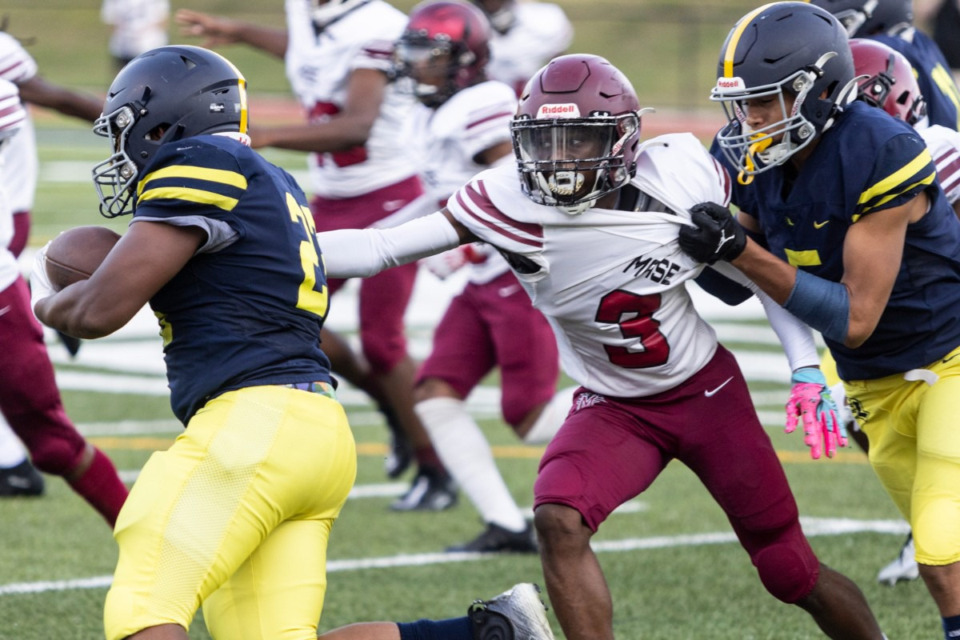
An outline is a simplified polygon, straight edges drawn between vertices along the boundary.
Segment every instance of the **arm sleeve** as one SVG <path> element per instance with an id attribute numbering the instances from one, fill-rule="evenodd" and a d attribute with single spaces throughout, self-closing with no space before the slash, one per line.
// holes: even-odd
<path id="1" fill-rule="evenodd" d="M 769 297 L 752 281 L 728 263 L 718 263 L 712 267 L 728 278 L 735 281 L 754 292 L 762 304 L 772 328 L 779 338 L 789 363 L 791 371 L 808 366 L 819 366 L 820 359 L 812 331 L 808 326 Z"/>
<path id="2" fill-rule="evenodd" d="M 328 278 L 368 277 L 388 268 L 408 263 L 459 246 L 460 240 L 454 227 L 440 211 L 391 228 L 381 229 L 369 228 L 360 230 L 348 229 L 319 233 L 317 238 L 321 248 Z"/>

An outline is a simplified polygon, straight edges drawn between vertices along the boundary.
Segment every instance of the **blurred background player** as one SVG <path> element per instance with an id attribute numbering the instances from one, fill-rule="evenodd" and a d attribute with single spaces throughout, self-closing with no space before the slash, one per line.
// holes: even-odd
<path id="1" fill-rule="evenodd" d="M 448 551 L 537 551 L 533 528 L 520 510 L 499 473 L 487 439 L 466 408 L 465 399 L 489 372 L 499 366 L 502 416 L 520 438 L 541 443 L 547 441 L 559 427 L 572 399 L 572 388 L 556 403 L 550 403 L 559 375 L 559 356 L 551 329 L 540 312 L 536 311 L 503 257 L 489 245 L 474 242 L 422 261 L 437 277 L 444 278 L 461 267 L 469 270 L 467 286 L 454 298 L 434 332 L 432 352 L 419 369 L 415 391 L 416 410 L 446 468 L 479 512 L 487 528 L 469 543 L 449 547 Z M 514 161 L 509 125 L 516 110 L 516 98 L 511 86 L 485 78 L 490 30 L 484 15 L 470 4 L 453 0 L 422 3 L 413 9 L 396 51 L 400 75 L 421 103 L 407 131 L 411 144 L 419 146 L 421 175 L 426 191 L 422 213 L 431 213 L 477 173 L 496 164 Z"/>
<path id="2" fill-rule="evenodd" d="M 960 87 L 960 0 L 916 0 L 913 4 L 916 22 L 932 35 L 933 40 L 937 44 L 951 68 L 955 81 Z"/>
<path id="3" fill-rule="evenodd" d="M 168 35 L 167 31 L 170 9 L 169 0 L 104 0 L 101 9 L 101 20 L 112 27 L 108 45 L 108 50 L 114 62 L 115 70 L 119 71 L 124 65 L 141 53 L 168 44 Z"/>
<path id="4" fill-rule="evenodd" d="M 206 46 L 243 42 L 284 59 L 290 84 L 309 118 L 305 124 L 268 128 L 251 127 L 252 144 L 308 152 L 312 192 L 311 208 L 318 230 L 369 227 L 397 211 L 424 193 L 416 170 L 407 153 L 402 130 L 416 103 L 413 96 L 399 91 L 391 80 L 393 46 L 406 24 L 406 16 L 383 0 L 350 0 L 327 2 L 312 0 L 286 0 L 287 29 L 278 29 L 182 9 L 175 16 L 187 35 L 204 37 Z M 409 438 L 419 467 L 409 491 L 390 506 L 396 510 L 420 509 L 437 510 L 451 507 L 457 499 L 456 487 L 443 467 L 413 409 L 413 386 L 416 365 L 408 353 L 403 317 L 414 286 L 418 266 L 412 264 L 361 282 L 359 289 L 360 339 L 363 357 L 357 357 L 343 340 L 325 328 L 321 339 L 334 371 L 370 394 L 394 419 L 395 455 L 387 460 L 387 474 L 395 478 L 409 460 L 403 449 L 402 435 Z M 345 283 L 336 280 L 329 283 L 332 295 Z"/>
<path id="5" fill-rule="evenodd" d="M 924 99 L 910 63 L 902 54 L 879 41 L 853 37 L 849 42 L 854 64 L 855 74 L 858 78 L 858 99 L 875 107 L 881 108 L 889 114 L 913 126 L 924 139 L 936 165 L 938 180 L 955 212 L 960 218 L 960 132 L 937 124 L 926 125 Z M 919 569 L 914 556 L 915 552 L 912 534 L 908 536 L 896 558 L 879 571 L 877 578 L 880 583 L 893 585 L 902 580 L 913 580 L 919 578 Z M 837 378 L 835 361 L 827 352 L 821 365 L 831 386 L 832 393 L 840 408 L 841 416 L 853 438 L 866 453 L 869 449 L 869 444 L 845 401 L 845 388 Z"/>
<path id="6" fill-rule="evenodd" d="M 490 45 L 491 57 L 487 71 L 488 77 L 511 86 L 518 96 L 530 77 L 551 59 L 561 54 L 569 47 L 573 37 L 573 27 L 561 7 L 552 3 L 510 0 L 472 0 L 486 15 L 493 29 Z"/>
<path id="7" fill-rule="evenodd" d="M 16 258 L 8 247 L 13 228 L 11 210 L 0 186 L 0 346 L 0 410 L 7 422 L 0 437 L 0 463 L 12 468 L 0 468 L 0 496 L 37 495 L 43 491 L 42 479 L 22 461 L 16 462 L 24 450 L 18 441 L 9 434 L 9 427 L 25 445 L 34 466 L 44 472 L 60 476 L 113 526 L 128 492 L 108 457 L 82 437 L 65 413 L 43 337 L 43 332 L 30 308 L 30 294 L 27 283 L 21 275 Z M 0 147 L 9 145 L 27 118 L 15 84 L 0 78 Z"/>
<path id="8" fill-rule="evenodd" d="M 810 3 L 825 9 L 837 17 L 851 38 L 870 38 L 881 42 L 898 51 L 906 57 L 916 72 L 919 86 L 925 98 L 929 122 L 957 130 L 960 126 L 960 92 L 951 74 L 949 65 L 940 49 L 932 39 L 914 26 L 912 0 L 810 0 Z"/>
<path id="9" fill-rule="evenodd" d="M 1 243 L 17 259 L 27 245 L 37 180 L 38 162 L 35 131 L 29 111 L 24 108 L 22 121 L 17 132 L 10 135 L 0 149 L 0 163 L 4 164 L 0 176 L 0 187 L 5 192 L 7 212 L 11 229 Z M 0 30 L 0 78 L 15 84 L 19 93 L 19 101 L 54 110 L 64 115 L 79 118 L 92 124 L 100 114 L 102 103 L 99 99 L 53 84 L 39 75 L 37 63 L 17 39 L 9 33 Z M 12 494 L 37 495 L 43 491 L 42 477 L 32 469 L 22 446 L 4 420 L 0 418 L 0 476 L 7 480 L 0 480 L 0 493 L 7 491 Z M 71 356 L 76 354 L 80 340 L 57 333 Z M 21 392 L 31 395 L 39 392 L 32 388 L 20 388 Z"/>

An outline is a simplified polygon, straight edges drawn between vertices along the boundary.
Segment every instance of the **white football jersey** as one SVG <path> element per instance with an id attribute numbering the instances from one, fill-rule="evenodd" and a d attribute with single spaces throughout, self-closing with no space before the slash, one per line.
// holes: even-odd
<path id="1" fill-rule="evenodd" d="M 938 179 L 947 197 L 948 202 L 955 203 L 960 197 L 960 132 L 948 128 L 940 125 L 933 125 L 926 128 L 921 128 L 917 130 L 925 141 L 935 163 Z"/>
<path id="2" fill-rule="evenodd" d="M 579 384 L 599 393 L 616 397 L 645 397 L 674 388 L 702 368 L 713 356 L 718 345 L 714 330 L 698 315 L 684 283 L 700 274 L 704 266 L 684 254 L 678 245 L 678 232 L 693 205 L 707 200 L 725 204 L 729 201 L 729 177 L 692 134 L 670 134 L 646 142 L 639 157 L 637 175 L 631 186 L 621 191 L 621 200 L 634 196 L 638 201 L 627 210 L 590 209 L 575 217 L 556 208 L 535 204 L 522 193 L 515 166 L 502 165 L 479 174 L 451 198 L 447 207 L 456 219 L 480 239 L 508 253 L 511 266 L 537 308 L 548 318 L 557 338 L 564 370 Z"/>
<path id="3" fill-rule="evenodd" d="M 573 38 L 573 28 L 562 8 L 555 4 L 536 2 L 518 2 L 514 9 L 515 23 L 504 35 L 494 31 L 490 42 L 491 60 L 487 67 L 487 76 L 510 85 L 518 95 L 528 79 L 550 60 L 566 50 Z"/>
<path id="4" fill-rule="evenodd" d="M 486 149 L 511 140 L 510 122 L 516 111 L 517 102 L 516 95 L 510 87 L 498 81 L 486 81 L 459 91 L 435 110 L 418 103 L 406 134 L 417 154 L 416 161 L 425 190 L 432 200 L 442 202 L 476 174 L 488 167 L 474 161 L 475 156 Z M 473 260 L 468 264 L 470 281 L 480 283 L 491 281 L 508 270 L 508 264 L 494 251 L 488 251 L 480 245 L 471 254 Z"/>
<path id="5" fill-rule="evenodd" d="M 286 15 L 289 40 L 285 59 L 287 75 L 294 92 L 311 119 L 319 122 L 339 112 L 345 102 L 350 74 L 356 69 L 366 68 L 390 71 L 393 44 L 400 36 L 407 22 L 406 15 L 382 0 L 372 0 L 345 14 L 317 33 L 310 15 L 308 0 L 286 0 Z M 342 152 L 310 154 L 309 161 L 312 188 L 315 193 L 330 198 L 354 197 L 396 183 L 415 174 L 417 170 L 406 153 L 403 127 L 417 103 L 412 95 L 401 91 L 392 83 L 387 86 L 378 116 L 365 147 Z"/>
<path id="6" fill-rule="evenodd" d="M 11 138 L 0 150 L 0 160 L 3 164 L 3 168 L 0 172 L 0 183 L 5 191 L 10 210 L 14 212 L 30 211 L 33 206 L 37 180 L 38 160 L 34 127 L 28 109 L 27 116 L 18 133 Z M 0 32 L 0 78 L 19 84 L 33 78 L 37 73 L 38 69 L 35 61 L 16 38 L 5 32 Z"/>
<path id="7" fill-rule="evenodd" d="M 13 236 L 12 215 L 2 184 L 0 184 L 0 291 L 6 290 L 20 274 L 20 271 L 17 260 L 7 248 Z M 0 166 L 0 176 L 4 169 Z"/>
<path id="8" fill-rule="evenodd" d="M 101 7 L 101 20 L 105 23 L 113 26 L 114 30 L 110 37 L 108 48 L 112 55 L 123 58 L 132 58 L 144 52 L 167 44 L 168 40 L 166 27 L 170 9 L 169 0 L 104 0 Z"/>

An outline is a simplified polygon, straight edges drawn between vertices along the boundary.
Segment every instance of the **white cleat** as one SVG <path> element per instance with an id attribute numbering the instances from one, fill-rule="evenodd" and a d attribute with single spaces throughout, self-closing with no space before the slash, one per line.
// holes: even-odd
<path id="1" fill-rule="evenodd" d="M 912 534 L 910 534 L 904 543 L 897 558 L 880 570 L 877 577 L 878 582 L 892 586 L 896 585 L 898 581 L 910 581 L 919 578 L 919 571 L 917 563 L 915 559 L 915 549 Z"/>
<path id="2" fill-rule="evenodd" d="M 555 640 L 545 613 L 546 608 L 539 595 L 540 591 L 538 586 L 530 583 L 522 583 L 487 601 L 476 601 L 468 608 L 468 615 L 473 624 L 473 633 L 475 640 Z"/>

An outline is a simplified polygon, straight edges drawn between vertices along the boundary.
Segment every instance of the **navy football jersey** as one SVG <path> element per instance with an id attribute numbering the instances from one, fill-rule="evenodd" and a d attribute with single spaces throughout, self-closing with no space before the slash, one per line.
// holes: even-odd
<path id="1" fill-rule="evenodd" d="M 904 55 L 916 71 L 918 85 L 927 105 L 927 114 L 930 124 L 938 124 L 954 130 L 960 130 L 960 93 L 954 80 L 949 66 L 937 45 L 925 34 L 916 29 L 911 43 L 899 37 L 883 34 L 869 36 L 869 38 L 887 45 Z"/>
<path id="2" fill-rule="evenodd" d="M 902 263 L 887 306 L 873 335 L 862 345 L 854 350 L 825 339 L 837 362 L 841 378 L 849 380 L 877 378 L 927 366 L 960 344 L 960 224 L 936 180 L 935 166 L 922 138 L 909 125 L 859 101 L 848 106 L 833 126 L 824 133 L 792 185 L 787 182 L 790 169 L 784 165 L 756 175 L 748 186 L 734 180 L 732 201 L 744 212 L 758 218 L 771 252 L 800 269 L 837 283 L 843 276 L 843 244 L 848 228 L 863 216 L 903 204 L 925 190 L 931 200 L 931 209 L 921 220 L 908 226 Z M 711 152 L 735 176 L 715 141 Z"/>
<path id="3" fill-rule="evenodd" d="M 224 392 L 248 386 L 330 380 L 329 362 L 319 347 L 320 330 L 328 309 L 326 278 L 306 197 L 292 177 L 243 144 L 225 136 L 203 135 L 163 145 L 138 183 L 138 199 L 133 221 L 158 221 L 181 226 L 196 226 L 205 229 L 208 238 L 192 259 L 149 302 L 160 323 L 173 412 L 185 424 L 208 400 Z"/>

